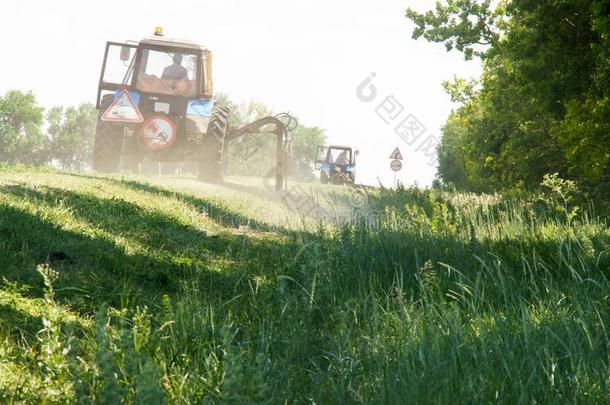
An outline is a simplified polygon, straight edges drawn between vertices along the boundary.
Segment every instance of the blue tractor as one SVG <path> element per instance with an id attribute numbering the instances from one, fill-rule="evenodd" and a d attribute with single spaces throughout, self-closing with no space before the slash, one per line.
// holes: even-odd
<path id="1" fill-rule="evenodd" d="M 319 146 L 316 155 L 315 168 L 320 171 L 320 182 L 323 184 L 355 184 L 356 174 L 356 158 L 359 153 L 359 150 L 354 150 L 350 147 L 346 146 L 330 145 L 332 146 Z"/>

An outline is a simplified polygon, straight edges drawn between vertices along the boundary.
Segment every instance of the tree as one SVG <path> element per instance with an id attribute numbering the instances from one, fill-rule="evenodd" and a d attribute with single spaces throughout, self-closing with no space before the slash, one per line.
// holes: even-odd
<path id="1" fill-rule="evenodd" d="M 494 9 L 490 1 L 450 0 L 437 4 L 436 10 L 421 14 L 407 9 L 407 16 L 416 24 L 412 36 L 445 43 L 448 49 L 462 50 L 467 60 L 476 55 L 482 59 L 484 70 L 476 92 L 471 83 L 458 79 L 445 85 L 453 100 L 462 104 L 452 115 L 445 126 L 439 152 L 439 177 L 466 189 L 483 191 L 518 187 L 533 188 L 539 184 L 546 173 L 555 173 L 597 186 L 608 181 L 610 158 L 608 154 L 608 92 L 610 88 L 609 29 L 610 2 L 601 0 L 521 0 L 503 1 Z"/>
<path id="2" fill-rule="evenodd" d="M 80 170 L 89 164 L 92 154 L 97 118 L 97 111 L 94 105 L 88 103 L 84 103 L 76 107 L 53 107 L 48 111 L 47 116 L 48 127 L 47 131 L 49 146 L 49 159 L 58 161 L 63 168 L 67 169 Z"/>
<path id="3" fill-rule="evenodd" d="M 41 127 L 43 120 L 43 108 L 38 105 L 35 96 L 30 92 L 25 93 L 13 89 L 0 98 L 0 161 L 7 163 L 38 164 L 44 163 L 46 159 L 44 152 L 44 138 L 42 134 Z"/>
<path id="4" fill-rule="evenodd" d="M 314 177 L 313 173 L 315 157 L 317 150 L 317 146 L 326 144 L 326 136 L 324 130 L 318 127 L 309 127 L 299 126 L 291 145 L 292 168 L 291 175 L 292 178 L 303 181 L 311 181 Z"/>
<path id="5" fill-rule="evenodd" d="M 491 7 L 491 0 L 486 0 L 480 3 L 475 0 L 447 0 L 446 5 L 437 1 L 435 9 L 424 13 L 420 13 L 410 8 L 406 10 L 406 16 L 416 24 L 412 37 L 418 39 L 423 36 L 428 41 L 444 43 L 447 50 L 457 49 L 464 54 L 466 60 L 470 60 L 474 56 L 484 58 L 486 54 L 485 47 L 496 45 L 500 38 L 500 32 L 503 25 L 503 6 L 499 6 L 495 9 Z"/>

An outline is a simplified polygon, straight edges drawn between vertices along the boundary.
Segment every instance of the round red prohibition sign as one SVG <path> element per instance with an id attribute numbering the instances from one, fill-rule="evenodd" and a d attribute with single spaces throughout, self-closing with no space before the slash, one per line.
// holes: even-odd
<path id="1" fill-rule="evenodd" d="M 167 148 L 175 141 L 177 133 L 175 123 L 167 117 L 162 115 L 155 115 L 146 119 L 141 126 L 141 135 L 144 142 L 149 148 L 155 150 Z"/>

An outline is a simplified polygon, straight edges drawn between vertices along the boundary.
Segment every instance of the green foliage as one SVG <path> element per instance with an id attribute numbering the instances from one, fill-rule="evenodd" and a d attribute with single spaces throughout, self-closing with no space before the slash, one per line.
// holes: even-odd
<path id="1" fill-rule="evenodd" d="M 0 402 L 63 403 L 400 403 L 406 398 L 415 403 L 559 402 L 604 403 L 610 394 L 608 355 L 610 232 L 606 221 L 580 205 L 575 184 L 556 175 L 547 176 L 544 200 L 530 193 L 479 195 L 412 188 L 368 191 L 368 207 L 376 216 L 369 222 L 350 217 L 339 223 L 310 221 L 283 210 L 281 204 L 179 178 L 166 180 L 181 191 L 133 179 L 0 168 Z M 208 207 L 208 216 L 201 215 L 201 207 Z"/>
<path id="2" fill-rule="evenodd" d="M 459 47 L 468 58 L 467 44 L 474 43 L 477 35 L 484 37 L 485 24 L 473 24 L 488 19 L 494 22 L 498 35 L 488 41 L 488 49 L 482 55 L 484 67 L 479 90 L 474 92 L 471 84 L 459 79 L 445 86 L 453 101 L 462 103 L 445 124 L 439 152 L 439 177 L 446 183 L 452 183 L 465 190 L 488 191 L 502 189 L 537 188 L 546 173 L 558 173 L 565 178 L 571 178 L 603 200 L 610 189 L 610 161 L 607 147 L 608 141 L 609 40 L 608 3 L 594 0 L 546 1 L 513 0 L 501 3 L 492 11 L 489 2 L 450 1 L 423 15 L 411 11 L 407 14 L 416 24 L 414 36 L 445 43 L 451 48 L 458 37 L 463 46 Z"/>
<path id="3" fill-rule="evenodd" d="M 136 383 L 136 389 L 134 399 L 134 403 L 143 405 L 155 403 L 161 405 L 167 403 L 165 399 L 165 392 L 161 385 L 161 380 L 163 376 L 159 366 L 155 363 L 150 358 L 146 358 L 143 363 L 138 377 Z"/>
<path id="4" fill-rule="evenodd" d="M 79 170 L 89 166 L 93 150 L 93 145 L 98 113 L 94 105 L 85 102 L 77 107 L 69 107 L 65 109 L 62 107 L 52 107 L 47 113 L 47 119 L 48 127 L 47 131 L 48 141 L 48 151 L 50 160 L 56 160 L 66 169 Z"/>
<path id="5" fill-rule="evenodd" d="M 302 181 L 310 181 L 314 179 L 314 163 L 318 146 L 326 144 L 326 136 L 323 129 L 316 127 L 309 127 L 299 126 L 291 146 L 292 169 L 291 172 L 291 178 Z"/>
<path id="6" fill-rule="evenodd" d="M 417 26 L 413 31 L 413 38 L 418 39 L 423 36 L 426 40 L 436 42 L 443 42 L 448 52 L 454 48 L 463 53 L 466 60 L 470 60 L 474 56 L 485 58 L 486 52 L 480 48 L 498 44 L 500 37 L 498 25 L 502 26 L 502 6 L 495 9 L 491 6 L 491 0 L 486 0 L 480 3 L 475 0 L 447 0 L 445 4 L 437 2 L 434 10 L 422 14 L 410 8 L 406 12 L 406 16 Z"/>
<path id="7" fill-rule="evenodd" d="M 267 404 L 272 403 L 270 396 L 272 388 L 266 378 L 268 358 L 265 353 L 258 353 L 255 358 L 251 358 L 247 352 L 243 352 L 235 341 L 235 336 L 230 332 L 227 326 L 221 331 L 223 351 L 223 357 L 222 366 L 223 370 L 222 391 L 222 402 L 229 404 L 241 404 L 245 403 L 254 404 Z"/>
<path id="8" fill-rule="evenodd" d="M 0 162 L 31 164 L 40 164 L 45 162 L 44 145 L 44 138 L 41 131 L 41 127 L 43 120 L 43 109 L 38 105 L 34 95 L 30 92 L 24 93 L 13 89 L 0 98 Z"/>
<path id="9" fill-rule="evenodd" d="M 62 320 L 60 308 L 56 305 L 53 288 L 53 283 L 59 275 L 45 264 L 37 268 L 38 272 L 43 276 L 44 282 L 44 301 L 49 309 L 46 315 L 43 319 L 43 324 L 44 328 L 39 332 L 40 354 L 41 366 L 45 384 L 53 389 L 51 398 L 56 401 L 70 397 L 72 393 L 72 377 L 70 373 L 69 355 L 71 350 L 71 336 L 65 336 L 62 332 Z"/>
<path id="10" fill-rule="evenodd" d="M 579 191 L 576 185 L 573 181 L 567 180 L 560 178 L 558 174 L 555 173 L 551 175 L 545 175 L 542 183 L 541 184 L 550 191 L 552 204 L 558 213 L 564 213 L 569 224 L 577 215 L 579 210 L 579 206 L 572 205 Z"/>
<path id="11" fill-rule="evenodd" d="M 559 140 L 566 154 L 566 158 L 570 165 L 570 170 L 572 174 L 590 181 L 609 181 L 610 171 L 610 123 L 608 117 L 610 117 L 610 96 L 599 99 L 587 99 L 582 102 L 573 101 L 567 104 L 567 115 L 553 134 Z"/>
<path id="12" fill-rule="evenodd" d="M 11 163 L 20 163 L 30 165 L 42 165 L 57 161 L 65 169 L 82 169 L 88 166 L 91 158 L 97 115 L 97 111 L 92 104 L 84 103 L 76 107 L 51 107 L 45 115 L 31 92 L 9 91 L 4 97 L 0 97 L 0 162 Z M 46 117 L 46 134 L 41 130 Z"/>
<path id="13" fill-rule="evenodd" d="M 446 92 L 450 95 L 452 102 L 460 103 L 465 104 L 474 98 L 476 93 L 475 86 L 477 85 L 476 81 L 472 79 L 468 80 L 460 78 L 454 76 L 453 81 L 447 81 L 443 82 L 443 86 Z"/>
<path id="14" fill-rule="evenodd" d="M 98 368 L 97 385 L 97 393 L 96 398 L 99 403 L 108 404 L 122 403 L 123 391 L 119 384 L 118 379 L 120 372 L 116 359 L 118 354 L 112 337 L 108 328 L 107 322 L 106 307 L 102 306 L 96 315 L 96 341 L 97 345 L 96 364 Z"/>

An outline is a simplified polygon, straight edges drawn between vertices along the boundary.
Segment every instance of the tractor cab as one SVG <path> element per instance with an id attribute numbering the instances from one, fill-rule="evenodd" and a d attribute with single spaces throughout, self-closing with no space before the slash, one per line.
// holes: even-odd
<path id="1" fill-rule="evenodd" d="M 176 101 L 181 98 L 180 102 L 185 103 L 185 99 L 204 99 L 208 100 L 212 98 L 212 54 L 208 49 L 190 41 L 168 38 L 164 37 L 158 27 L 154 37 L 146 38 L 137 43 L 129 42 L 125 43 L 107 42 L 100 78 L 97 101 L 98 108 L 104 96 L 115 92 L 119 89 L 128 89 L 134 92 L 139 92 L 153 95 L 166 101 Z"/>
<path id="2" fill-rule="evenodd" d="M 332 145 L 330 146 L 319 146 L 316 155 L 315 168 L 320 171 L 320 181 L 324 184 L 328 183 L 337 184 L 354 184 L 356 172 L 356 157 L 360 152 L 347 146 L 342 146 Z"/>

